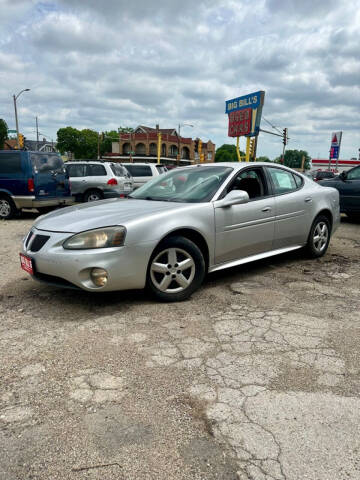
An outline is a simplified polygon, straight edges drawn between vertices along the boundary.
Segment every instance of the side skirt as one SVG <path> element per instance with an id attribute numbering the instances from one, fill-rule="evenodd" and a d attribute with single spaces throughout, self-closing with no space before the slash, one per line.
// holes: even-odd
<path id="1" fill-rule="evenodd" d="M 259 260 L 273 256 L 299 249 L 304 247 L 304 245 L 297 245 L 295 246 L 289 247 L 273 250 L 266 252 L 254 255 L 237 260 L 215 265 L 209 268 L 208 272 L 210 273 L 216 271 L 236 266 Z"/>

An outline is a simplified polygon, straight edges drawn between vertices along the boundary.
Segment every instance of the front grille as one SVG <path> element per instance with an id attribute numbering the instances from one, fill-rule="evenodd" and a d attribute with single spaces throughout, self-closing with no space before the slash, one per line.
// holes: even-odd
<path id="1" fill-rule="evenodd" d="M 35 236 L 30 246 L 30 251 L 33 252 L 37 252 L 43 247 L 50 237 L 51 236 L 41 235 L 35 235 Z"/>
<path id="2" fill-rule="evenodd" d="M 25 245 L 27 247 L 33 235 L 33 231 L 31 230 L 28 235 L 26 240 Z"/>

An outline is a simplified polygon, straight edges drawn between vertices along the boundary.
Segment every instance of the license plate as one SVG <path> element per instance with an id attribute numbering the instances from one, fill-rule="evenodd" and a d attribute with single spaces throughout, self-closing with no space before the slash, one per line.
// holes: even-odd
<path id="1" fill-rule="evenodd" d="M 124 184 L 124 190 L 127 191 L 131 189 L 131 185 L 127 184 Z"/>
<path id="2" fill-rule="evenodd" d="M 34 274 L 33 263 L 32 259 L 29 257 L 21 253 L 20 254 L 20 258 L 21 268 L 28 273 L 32 275 Z"/>

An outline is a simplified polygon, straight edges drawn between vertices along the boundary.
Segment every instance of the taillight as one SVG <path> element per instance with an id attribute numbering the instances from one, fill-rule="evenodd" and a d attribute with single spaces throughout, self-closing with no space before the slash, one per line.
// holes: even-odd
<path id="1" fill-rule="evenodd" d="M 115 178 L 111 178 L 113 179 L 108 180 L 107 184 L 110 185 L 117 185 L 118 183 L 116 179 Z"/>
<path id="2" fill-rule="evenodd" d="M 28 190 L 29 192 L 33 192 L 35 191 L 34 180 L 31 178 L 29 178 L 28 181 Z"/>

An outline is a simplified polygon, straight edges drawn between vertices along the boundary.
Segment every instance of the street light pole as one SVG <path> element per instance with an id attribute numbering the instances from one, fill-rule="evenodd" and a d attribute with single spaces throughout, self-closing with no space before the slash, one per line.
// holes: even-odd
<path id="1" fill-rule="evenodd" d="M 17 106 L 16 101 L 19 96 L 25 91 L 30 91 L 30 89 L 24 89 L 21 91 L 16 95 L 14 93 L 13 98 L 14 103 L 15 119 L 16 123 L 17 139 L 17 145 L 19 150 L 20 150 L 19 131 L 18 123 Z"/>

